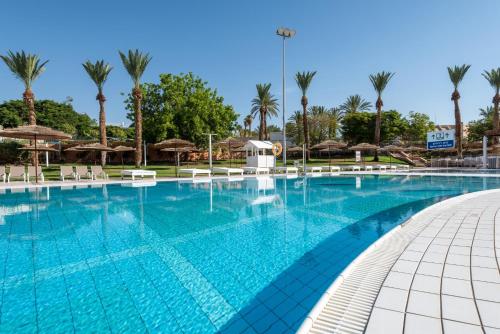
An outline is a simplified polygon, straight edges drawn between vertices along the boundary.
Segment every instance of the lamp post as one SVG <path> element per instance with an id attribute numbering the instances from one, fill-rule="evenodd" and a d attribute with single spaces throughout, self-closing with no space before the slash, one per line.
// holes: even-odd
<path id="1" fill-rule="evenodd" d="M 209 157 L 208 155 L 209 161 L 209 169 L 212 170 L 212 136 L 217 135 L 214 133 L 205 133 L 203 134 L 208 135 L 209 141 Z"/>
<path id="2" fill-rule="evenodd" d="M 296 34 L 295 30 L 287 28 L 282 27 L 277 29 L 276 34 L 282 37 L 283 44 L 282 45 L 282 86 L 283 91 L 282 100 L 282 120 L 283 126 L 282 130 L 283 136 L 283 163 L 285 167 L 286 165 L 287 152 L 286 145 L 286 131 L 285 108 L 286 101 L 285 94 L 285 42 L 287 38 L 291 38 Z"/>

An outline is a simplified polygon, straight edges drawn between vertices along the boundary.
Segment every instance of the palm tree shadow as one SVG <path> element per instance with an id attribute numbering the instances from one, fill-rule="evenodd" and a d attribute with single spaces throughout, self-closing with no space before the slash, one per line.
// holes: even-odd
<path id="1" fill-rule="evenodd" d="M 261 333 L 292 333 L 296 332 L 307 315 L 334 280 L 360 253 L 376 240 L 395 226 L 403 222 L 420 210 L 434 203 L 453 196 L 438 196 L 408 203 L 374 214 L 346 227 L 329 237 L 303 256 L 282 273 L 270 284 L 263 289 L 244 307 L 238 312 L 220 329 L 219 333 L 242 333 L 246 331 Z"/>

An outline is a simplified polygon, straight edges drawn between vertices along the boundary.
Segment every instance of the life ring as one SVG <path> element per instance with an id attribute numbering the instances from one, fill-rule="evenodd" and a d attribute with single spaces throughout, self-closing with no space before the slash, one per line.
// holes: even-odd
<path id="1" fill-rule="evenodd" d="M 281 143 L 277 142 L 272 145 L 272 152 L 276 157 L 280 156 L 283 150 Z"/>

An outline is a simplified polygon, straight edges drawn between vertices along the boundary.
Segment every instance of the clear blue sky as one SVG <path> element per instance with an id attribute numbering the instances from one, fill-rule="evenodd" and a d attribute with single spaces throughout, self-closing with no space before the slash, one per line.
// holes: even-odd
<path id="1" fill-rule="evenodd" d="M 310 89 L 309 98 L 311 104 L 335 106 L 343 102 L 348 95 L 357 93 L 373 102 L 376 98 L 368 79 L 368 74 L 383 70 L 397 72 L 383 97 L 386 109 L 393 108 L 405 114 L 412 110 L 426 113 L 441 124 L 453 122 L 453 108 L 450 98 L 452 89 L 445 66 L 466 63 L 473 64 L 461 87 L 463 118 L 467 121 L 478 117 L 478 108 L 489 105 L 494 92 L 480 74 L 483 70 L 500 66 L 500 0 L 471 1 L 467 0 L 394 0 L 236 1 L 232 0 L 202 1 L 151 1 L 93 1 L 27 1 L 7 1 L 2 6 L 2 18 L 0 22 L 0 52 L 23 49 L 50 60 L 46 71 L 33 87 L 38 99 L 48 98 L 62 101 L 68 96 L 74 97 L 75 110 L 97 117 L 96 89 L 80 65 L 85 60 L 105 59 L 113 65 L 114 69 L 105 87 L 108 121 L 115 124 L 126 120 L 122 93 L 130 90 L 131 82 L 121 65 L 117 51 L 138 48 L 151 54 L 153 59 L 144 76 L 144 81 L 156 81 L 160 73 L 193 72 L 209 82 L 242 117 L 248 114 L 256 83 L 272 82 L 274 94 L 281 99 L 281 42 L 274 32 L 279 25 L 297 29 L 297 36 L 288 42 L 287 65 L 287 114 L 300 108 L 300 97 L 293 78 L 295 71 L 317 70 L 318 74 Z M 23 87 L 9 72 L 4 64 L 0 64 L 0 100 L 20 98 Z"/>

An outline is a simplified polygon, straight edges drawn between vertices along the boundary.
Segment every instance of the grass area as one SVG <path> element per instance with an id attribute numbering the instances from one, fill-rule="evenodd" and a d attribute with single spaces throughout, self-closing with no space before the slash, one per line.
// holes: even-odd
<path id="1" fill-rule="evenodd" d="M 175 167 L 171 164 L 152 164 L 140 169 L 153 170 L 157 171 L 157 177 L 175 177 Z M 46 180 L 59 180 L 59 168 L 62 164 L 53 164 L 48 167 L 43 167 L 42 165 L 44 175 Z M 230 162 L 229 160 L 213 161 L 213 166 L 228 167 L 240 167 L 245 165 L 245 160 L 239 159 L 234 159 Z M 121 165 L 107 165 L 104 169 L 110 178 L 119 178 L 122 169 Z M 180 168 L 208 168 L 208 161 L 198 161 L 189 163 L 184 162 Z M 379 156 L 380 161 L 376 163 L 372 161 L 374 158 L 369 156 L 365 158 L 365 164 L 375 164 L 379 163 L 388 164 L 391 162 L 390 158 L 386 156 Z M 331 165 L 351 165 L 357 163 L 352 159 L 331 159 Z M 311 159 L 308 163 L 309 166 L 324 166 L 329 164 L 328 159 Z M 288 166 L 292 166 L 294 161 L 296 160 L 302 163 L 302 160 L 296 159 L 288 159 L 287 164 Z M 124 165 L 123 169 L 134 169 L 134 165 Z M 403 162 L 393 159 L 392 160 L 393 164 L 401 163 Z M 277 161 L 277 166 L 283 166 L 282 161 Z M 77 165 L 75 164 L 65 164 L 68 165 Z"/>

